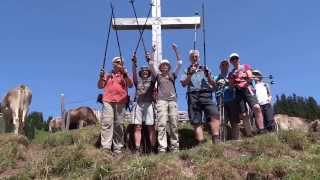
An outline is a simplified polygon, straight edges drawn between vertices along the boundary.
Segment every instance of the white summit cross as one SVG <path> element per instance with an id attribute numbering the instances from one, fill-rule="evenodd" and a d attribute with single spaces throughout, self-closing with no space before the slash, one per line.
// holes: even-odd
<path id="1" fill-rule="evenodd" d="M 145 28 L 146 29 L 152 29 L 152 45 L 156 45 L 155 59 L 155 63 L 158 64 L 162 59 L 162 44 L 161 29 L 192 29 L 200 27 L 201 20 L 199 16 L 187 17 L 161 17 L 161 0 L 151 0 L 152 6 L 152 18 L 151 16 L 145 24 L 147 18 L 138 18 L 138 24 L 136 18 L 115 18 L 113 21 L 113 28 L 119 30 L 136 30 Z"/>

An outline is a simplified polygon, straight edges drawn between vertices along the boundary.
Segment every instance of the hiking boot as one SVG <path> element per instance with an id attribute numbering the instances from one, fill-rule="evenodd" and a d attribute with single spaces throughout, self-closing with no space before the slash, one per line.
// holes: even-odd
<path id="1" fill-rule="evenodd" d="M 178 153 L 179 151 L 179 149 L 172 149 L 171 152 L 174 153 Z"/>
<path id="2" fill-rule="evenodd" d="M 218 135 L 213 135 L 212 138 L 212 142 L 213 144 L 217 144 L 221 143 L 220 136 Z"/>
<path id="3" fill-rule="evenodd" d="M 134 155 L 141 156 L 141 148 L 139 146 L 135 148 L 132 152 Z"/>
<path id="4" fill-rule="evenodd" d="M 122 151 L 120 150 L 114 150 L 114 154 L 117 155 L 123 154 L 122 153 Z"/>
<path id="5" fill-rule="evenodd" d="M 166 150 L 164 149 L 159 149 L 158 152 L 158 154 L 162 154 L 166 153 Z"/>
<path id="6" fill-rule="evenodd" d="M 158 151 L 156 146 L 152 146 L 151 149 L 151 154 L 157 154 Z"/>
<path id="7" fill-rule="evenodd" d="M 198 141 L 197 140 L 196 146 L 205 144 L 207 141 L 205 138 L 204 140 Z"/>
<path id="8" fill-rule="evenodd" d="M 103 148 L 102 151 L 104 154 L 112 155 L 112 153 L 111 149 L 105 148 Z"/>
<path id="9" fill-rule="evenodd" d="M 258 135 L 266 134 L 267 132 L 267 130 L 263 129 L 259 129 L 257 132 Z"/>

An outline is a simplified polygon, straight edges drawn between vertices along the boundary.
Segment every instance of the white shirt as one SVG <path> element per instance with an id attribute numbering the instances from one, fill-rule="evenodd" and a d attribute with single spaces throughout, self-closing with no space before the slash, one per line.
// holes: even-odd
<path id="1" fill-rule="evenodd" d="M 258 98 L 258 102 L 260 105 L 264 105 L 270 103 L 271 103 L 270 100 L 268 93 L 267 85 L 263 82 L 257 82 L 255 86 L 256 94 L 257 100 Z"/>

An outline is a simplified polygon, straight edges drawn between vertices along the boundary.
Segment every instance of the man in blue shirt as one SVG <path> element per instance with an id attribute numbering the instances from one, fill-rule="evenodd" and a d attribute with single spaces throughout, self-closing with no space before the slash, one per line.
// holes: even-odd
<path id="1" fill-rule="evenodd" d="M 188 110 L 190 121 L 193 126 L 195 133 L 195 139 L 200 143 L 204 142 L 204 139 L 202 125 L 208 121 L 211 129 L 213 143 L 217 143 L 220 141 L 219 132 L 220 124 L 219 113 L 216 105 L 213 101 L 212 93 L 215 86 L 215 81 L 207 67 L 201 66 L 199 63 L 199 55 L 200 55 L 198 50 L 190 50 L 189 56 L 191 63 L 188 69 L 186 69 L 181 81 L 182 86 L 187 88 L 188 106 Z"/>
<path id="2" fill-rule="evenodd" d="M 238 140 L 240 136 L 240 130 L 239 126 L 240 120 L 240 109 L 237 104 L 235 100 L 236 94 L 235 88 L 229 86 L 228 81 L 229 65 L 228 60 L 223 60 L 220 64 L 219 69 L 220 67 L 220 73 L 218 77 L 216 77 L 217 89 L 220 91 L 216 91 L 216 94 L 217 102 L 220 103 L 222 92 L 223 94 L 223 103 L 225 115 L 226 120 L 229 120 L 231 125 L 231 139 L 236 140 Z"/>

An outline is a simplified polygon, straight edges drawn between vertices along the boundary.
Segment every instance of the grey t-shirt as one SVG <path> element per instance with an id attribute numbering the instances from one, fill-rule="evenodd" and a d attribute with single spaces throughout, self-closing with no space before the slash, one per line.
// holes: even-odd
<path id="1" fill-rule="evenodd" d="M 150 78 L 145 79 L 139 78 L 137 84 L 136 91 L 137 101 L 140 102 L 152 102 L 153 100 L 153 93 L 155 81 L 155 77 L 153 76 L 148 77 Z"/>
<path id="2" fill-rule="evenodd" d="M 158 73 L 156 80 L 157 78 L 158 88 L 158 100 L 172 101 L 176 101 L 177 99 L 176 89 L 175 88 L 175 84 L 174 84 L 177 77 L 175 74 L 176 73 L 169 73 L 168 77 L 167 75 L 166 77 L 159 74 Z"/>

